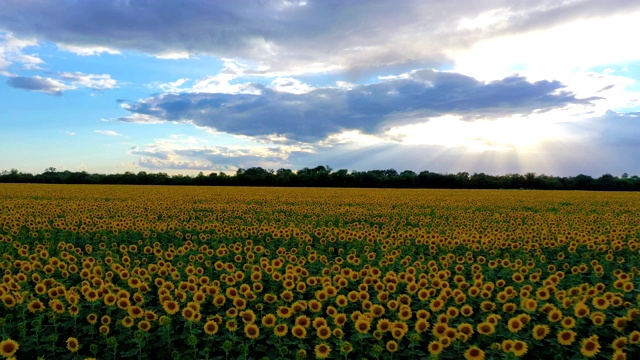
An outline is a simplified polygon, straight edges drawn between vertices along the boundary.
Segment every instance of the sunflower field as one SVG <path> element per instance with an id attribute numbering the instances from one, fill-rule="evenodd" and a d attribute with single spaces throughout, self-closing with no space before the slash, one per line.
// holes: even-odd
<path id="1" fill-rule="evenodd" d="M 0 358 L 87 359 L 300 359 L 304 358 L 365 359 L 639 359 L 640 355 L 640 193 L 568 192 L 501 190 L 405 190 L 63 185 L 4 185 L 0 185 Z"/>

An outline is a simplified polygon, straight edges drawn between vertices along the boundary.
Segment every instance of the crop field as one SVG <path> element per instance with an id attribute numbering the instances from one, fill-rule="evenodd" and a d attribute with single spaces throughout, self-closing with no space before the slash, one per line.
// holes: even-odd
<path id="1" fill-rule="evenodd" d="M 235 359 L 358 358 L 377 359 L 538 359 L 639 359 L 640 351 L 640 193 L 568 192 L 501 190 L 391 190 L 271 188 L 36 185 L 5 185 L 0 185 L 0 357 L 60 359 Z"/>

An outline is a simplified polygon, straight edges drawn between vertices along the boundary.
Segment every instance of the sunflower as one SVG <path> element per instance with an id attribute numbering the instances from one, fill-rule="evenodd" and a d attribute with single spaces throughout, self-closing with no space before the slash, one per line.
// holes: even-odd
<path id="1" fill-rule="evenodd" d="M 252 323 L 246 325 L 244 329 L 245 335 L 250 339 L 255 339 L 259 336 L 260 332 L 258 326 Z"/>
<path id="2" fill-rule="evenodd" d="M 340 347 L 340 351 L 345 354 L 348 354 L 352 352 L 353 351 L 353 347 L 351 343 L 347 341 L 346 341 L 342 343 Z"/>
<path id="3" fill-rule="evenodd" d="M 400 340 L 406 334 L 406 330 L 402 329 L 404 328 L 394 327 L 391 331 L 392 337 L 397 340 Z"/>
<path id="4" fill-rule="evenodd" d="M 66 342 L 67 344 L 67 348 L 70 352 L 74 352 L 74 353 L 78 351 L 80 346 L 77 338 L 73 337 L 69 337 Z"/>
<path id="5" fill-rule="evenodd" d="M 403 321 L 405 321 L 409 320 L 412 316 L 412 312 L 410 307 L 405 305 L 403 305 L 398 313 L 398 318 Z"/>
<path id="6" fill-rule="evenodd" d="M 418 319 L 415 324 L 414 328 L 417 333 L 421 333 L 429 329 L 430 325 L 428 321 L 425 319 Z"/>
<path id="7" fill-rule="evenodd" d="M 278 317 L 286 319 L 287 318 L 291 317 L 293 313 L 289 307 L 281 306 L 276 311 Z"/>
<path id="8" fill-rule="evenodd" d="M 382 306 L 378 304 L 375 304 L 370 307 L 370 311 L 374 318 L 375 317 L 380 317 L 384 315 L 385 313 L 385 308 Z"/>
<path id="9" fill-rule="evenodd" d="M 87 318 L 86 318 L 89 323 L 93 325 L 94 323 L 95 325 L 98 319 L 98 315 L 94 313 L 92 313 L 88 315 Z"/>
<path id="10" fill-rule="evenodd" d="M 439 298 L 432 300 L 429 305 L 431 312 L 439 312 L 444 306 L 444 302 Z"/>
<path id="11" fill-rule="evenodd" d="M 368 333 L 368 332 L 370 329 L 370 322 L 367 320 L 363 320 L 359 319 L 355 324 L 355 327 L 358 332 L 362 334 Z"/>
<path id="12" fill-rule="evenodd" d="M 1 355 L 7 358 L 12 356 L 16 353 L 20 346 L 17 342 L 11 339 L 7 339 L 0 342 L 0 355 Z"/>
<path id="13" fill-rule="evenodd" d="M 460 309 L 460 313 L 465 317 L 469 317 L 474 314 L 472 306 L 467 305 L 463 305 Z"/>
<path id="14" fill-rule="evenodd" d="M 471 324 L 467 323 L 462 323 L 458 325 L 457 328 L 459 334 L 462 334 L 468 337 L 471 336 L 474 332 L 473 326 Z"/>
<path id="15" fill-rule="evenodd" d="M 338 295 L 335 300 L 336 305 L 340 307 L 345 307 L 347 304 L 348 306 L 348 300 L 346 296 L 342 295 Z"/>
<path id="16" fill-rule="evenodd" d="M 552 322 L 557 322 L 561 320 L 563 316 L 562 312 L 560 310 L 556 309 L 554 309 L 549 312 L 547 316 L 548 320 Z"/>
<path id="17" fill-rule="evenodd" d="M 216 307 L 220 307 L 224 305 L 226 301 L 226 297 L 224 295 L 218 294 L 220 295 L 216 295 L 213 300 L 213 303 Z"/>
<path id="18" fill-rule="evenodd" d="M 494 333 L 495 331 L 495 326 L 492 324 L 488 322 L 482 322 L 476 326 L 476 330 L 481 334 L 486 335 L 490 335 Z"/>
<path id="19" fill-rule="evenodd" d="M 466 360 L 482 360 L 486 357 L 484 351 L 475 346 L 471 346 L 464 354 L 464 356 Z"/>
<path id="20" fill-rule="evenodd" d="M 500 346 L 503 352 L 508 353 L 506 352 L 511 352 L 513 349 L 514 344 L 514 340 L 508 339 L 507 339 L 502 342 L 501 346 Z"/>
<path id="21" fill-rule="evenodd" d="M 149 310 L 145 310 L 144 317 L 145 315 L 146 320 L 151 321 L 156 321 L 158 318 L 157 314 L 153 311 Z"/>
<path id="22" fill-rule="evenodd" d="M 574 315 L 579 318 L 582 318 L 589 315 L 590 311 L 589 307 L 583 303 L 579 301 L 574 307 Z"/>
<path id="23" fill-rule="evenodd" d="M 302 339 L 306 337 L 307 333 L 307 331 L 305 327 L 301 325 L 298 324 L 293 327 L 291 331 L 294 336 L 299 339 Z"/>
<path id="24" fill-rule="evenodd" d="M 256 317 L 255 313 L 251 310 L 247 310 L 240 312 L 240 316 L 245 324 L 252 324 L 255 322 L 256 318 Z"/>
<path id="25" fill-rule="evenodd" d="M 108 335 L 110 331 L 110 329 L 108 325 L 101 325 L 99 329 L 99 332 L 103 335 Z"/>
<path id="26" fill-rule="evenodd" d="M 143 331 L 146 332 L 148 332 L 149 331 L 151 327 L 151 323 L 150 322 L 146 320 L 143 320 L 138 323 L 138 328 Z"/>
<path id="27" fill-rule="evenodd" d="M 144 315 L 144 310 L 138 306 L 131 306 L 127 309 L 129 316 L 130 316 L 135 319 L 138 318 L 143 317 Z"/>
<path id="28" fill-rule="evenodd" d="M 204 330 L 207 335 L 212 336 L 216 334 L 218 330 L 218 325 L 214 320 L 210 320 L 206 322 L 204 326 Z"/>
<path id="29" fill-rule="evenodd" d="M 376 329 L 381 332 L 388 332 L 391 327 L 391 323 L 388 319 L 384 318 L 383 318 L 379 320 L 376 326 Z"/>
<path id="30" fill-rule="evenodd" d="M 174 301 L 167 301 L 163 302 L 163 308 L 167 314 L 172 315 L 177 313 L 180 309 L 180 308 L 178 303 Z"/>
<path id="31" fill-rule="evenodd" d="M 263 316 L 261 321 L 262 325 L 268 328 L 274 327 L 277 319 L 275 315 L 273 314 L 268 314 Z"/>
<path id="32" fill-rule="evenodd" d="M 397 351 L 399 347 L 397 342 L 393 340 L 389 340 L 386 345 L 386 349 L 390 352 L 393 353 Z"/>
<path id="33" fill-rule="evenodd" d="M 628 337 L 629 339 L 629 343 L 635 345 L 636 345 L 640 343 L 640 331 L 635 330 L 631 332 Z"/>
<path id="34" fill-rule="evenodd" d="M 544 324 L 539 324 L 534 326 L 533 331 L 532 329 L 533 337 L 537 340 L 541 340 L 543 339 L 549 334 L 550 330 L 549 326 Z"/>
<path id="35" fill-rule="evenodd" d="M 331 331 L 329 327 L 325 325 L 324 325 L 317 328 L 317 335 L 320 339 L 324 340 L 328 339 L 331 335 Z"/>
<path id="36" fill-rule="evenodd" d="M 49 303 L 50 308 L 55 312 L 59 314 L 61 314 L 65 312 L 65 308 L 63 304 L 59 300 L 55 299 L 53 301 L 52 299 Z"/>
<path id="37" fill-rule="evenodd" d="M 538 302 L 534 299 L 526 299 L 523 303 L 524 307 L 523 307 L 526 311 L 533 312 L 537 310 L 538 306 Z"/>
<path id="38" fill-rule="evenodd" d="M 524 326 L 524 325 L 518 316 L 513 318 L 509 319 L 508 324 L 508 330 L 515 333 L 521 331 Z"/>
<path id="39" fill-rule="evenodd" d="M 488 312 L 493 311 L 496 307 L 495 303 L 494 303 L 490 301 L 483 301 L 480 306 L 482 311 L 484 312 Z"/>
<path id="40" fill-rule="evenodd" d="M 428 345 L 428 349 L 429 353 L 436 356 L 440 354 L 444 349 L 444 347 L 439 341 L 435 340 L 433 341 L 431 341 Z"/>
<path id="41" fill-rule="evenodd" d="M 604 325 L 606 317 L 606 315 L 602 312 L 598 311 L 596 312 L 592 312 L 589 316 L 594 325 L 599 326 L 600 326 Z"/>
<path id="42" fill-rule="evenodd" d="M 621 350 L 615 350 L 611 358 L 613 360 L 626 360 L 627 358 L 626 353 Z"/>
<path id="43" fill-rule="evenodd" d="M 44 310 L 44 304 L 40 301 L 36 299 L 34 300 L 33 300 L 28 304 L 28 308 L 29 312 L 33 313 Z"/>
<path id="44" fill-rule="evenodd" d="M 613 341 L 611 345 L 614 350 L 624 350 L 626 346 L 629 339 L 626 337 L 618 337 Z"/>
<path id="45" fill-rule="evenodd" d="M 327 321 L 322 317 L 316 317 L 312 322 L 313 327 L 317 330 L 319 327 L 328 325 L 327 324 Z"/>
<path id="46" fill-rule="evenodd" d="M 190 322 L 191 322 L 195 321 L 197 312 L 195 311 L 190 307 L 185 307 L 182 311 L 182 317 L 186 320 Z"/>
<path id="47" fill-rule="evenodd" d="M 285 324 L 279 324 L 274 327 L 274 332 L 277 337 L 282 337 L 286 335 L 288 331 L 288 326 Z"/>
<path id="48" fill-rule="evenodd" d="M 561 330 L 557 335 L 557 340 L 561 345 L 565 345 L 566 346 L 570 345 L 574 342 L 576 337 L 576 333 L 574 331 L 570 330 Z"/>
<path id="49" fill-rule="evenodd" d="M 622 331 L 626 326 L 628 324 L 629 320 L 627 317 L 616 317 L 615 319 L 614 317 L 613 325 L 614 329 L 618 331 Z"/>
<path id="50" fill-rule="evenodd" d="M 307 304 L 309 309 L 313 312 L 320 312 L 322 309 L 322 303 L 314 299 L 311 299 Z"/>
<path id="51" fill-rule="evenodd" d="M 503 312 L 508 313 L 510 314 L 515 312 L 517 308 L 516 304 L 515 304 L 511 302 L 507 302 L 502 305 L 502 308 Z"/>
<path id="52" fill-rule="evenodd" d="M 594 357 L 600 350 L 601 346 L 598 341 L 598 336 L 596 335 L 592 335 L 591 337 L 583 339 L 581 342 L 581 346 L 580 353 L 586 357 Z"/>
<path id="53" fill-rule="evenodd" d="M 435 324 L 432 330 L 433 335 L 439 338 L 445 336 L 445 334 L 448 328 L 449 328 L 447 324 L 443 323 L 438 323 L 436 324 Z"/>
<path id="54" fill-rule="evenodd" d="M 134 321 L 131 317 L 127 316 L 125 316 L 121 321 L 121 323 L 124 327 L 129 328 L 133 326 L 134 325 Z"/>
<path id="55" fill-rule="evenodd" d="M 238 326 L 236 321 L 232 319 L 226 322 L 225 327 L 226 327 L 228 331 L 232 332 L 236 331 Z"/>
<path id="56" fill-rule="evenodd" d="M 609 307 L 610 303 L 608 299 L 604 297 L 596 297 L 592 299 L 592 304 L 596 309 L 601 310 L 605 310 Z"/>
<path id="57" fill-rule="evenodd" d="M 315 351 L 316 357 L 320 359 L 324 359 L 328 357 L 332 349 L 330 346 L 324 343 L 323 343 L 316 345 L 314 349 Z"/>
<path id="58" fill-rule="evenodd" d="M 528 346 L 526 342 L 519 340 L 514 340 L 513 346 L 511 350 L 517 357 L 520 357 L 527 353 L 528 349 Z"/>
<path id="59" fill-rule="evenodd" d="M 486 317 L 485 321 L 495 326 L 499 323 L 498 322 L 503 318 L 499 315 L 495 314 L 490 314 Z M 522 318 L 520 318 L 521 320 L 522 322 Z"/>
<path id="60" fill-rule="evenodd" d="M 117 301 L 117 306 L 121 309 L 126 310 L 131 304 L 130 305 L 130 300 L 127 298 L 119 298 Z"/>

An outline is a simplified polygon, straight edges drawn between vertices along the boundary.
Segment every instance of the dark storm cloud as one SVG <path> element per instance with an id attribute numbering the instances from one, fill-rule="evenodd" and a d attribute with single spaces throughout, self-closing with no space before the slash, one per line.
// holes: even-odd
<path id="1" fill-rule="evenodd" d="M 448 49 L 468 46 L 477 41 L 495 36 L 521 32 L 587 17 L 604 16 L 640 9 L 640 2 L 627 0 L 592 0 L 565 2 L 537 0 L 515 2 L 506 0 L 471 1 L 465 0 L 408 0 L 400 2 L 383 0 L 373 1 L 310 0 L 304 1 L 276 0 L 272 1 L 142 0 L 100 1 L 85 0 L 63 1 L 33 0 L 8 0 L 1 3 L 0 28 L 23 37 L 34 37 L 66 46 L 138 51 L 156 55 L 169 55 L 177 53 L 202 54 L 254 61 L 270 66 L 270 70 L 290 70 L 292 66 L 308 66 L 315 63 L 337 65 L 356 73 L 368 69 L 384 69 L 395 66 L 434 67 L 448 62 L 446 54 Z M 463 19 L 473 19 L 480 14 L 497 9 L 505 10 L 507 15 L 498 25 L 479 29 L 458 29 L 458 22 Z"/>
<path id="2" fill-rule="evenodd" d="M 323 88 L 300 94 L 281 92 L 259 85 L 253 85 L 258 94 L 195 93 L 167 94 L 147 99 L 125 106 L 132 115 L 119 119 L 126 122 L 147 121 L 151 116 L 154 120 L 175 121 L 190 121 L 197 125 L 232 134 L 257 137 L 275 135 L 302 142 L 315 142 L 342 131 L 356 130 L 370 134 L 379 133 L 389 126 L 424 122 L 426 118 L 450 114 L 459 115 L 469 120 L 539 112 L 560 108 L 573 104 L 587 104 L 593 99 L 578 99 L 573 94 L 562 90 L 564 85 L 556 81 L 528 82 L 525 77 L 513 76 L 487 83 L 457 73 L 441 72 L 426 69 L 413 72 L 405 77 L 393 78 L 374 84 L 357 86 L 351 89 L 337 88 Z"/>

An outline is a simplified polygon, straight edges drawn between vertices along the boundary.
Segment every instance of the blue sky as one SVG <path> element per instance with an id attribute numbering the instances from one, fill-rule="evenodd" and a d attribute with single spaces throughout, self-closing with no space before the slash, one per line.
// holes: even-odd
<path id="1" fill-rule="evenodd" d="M 158 172 L 189 174 L 217 172 L 259 166 L 268 169 L 313 167 L 322 165 L 353 170 L 387 169 L 442 172 L 533 173 L 566 176 L 586 174 L 640 175 L 640 50 L 633 41 L 640 30 L 640 2 L 623 0 L 513 1 L 419 0 L 387 1 L 276 0 L 272 1 L 138 0 L 98 1 L 80 0 L 34 1 L 0 0 L 0 170 L 16 169 L 37 174 L 48 168 L 95 173 Z"/>

